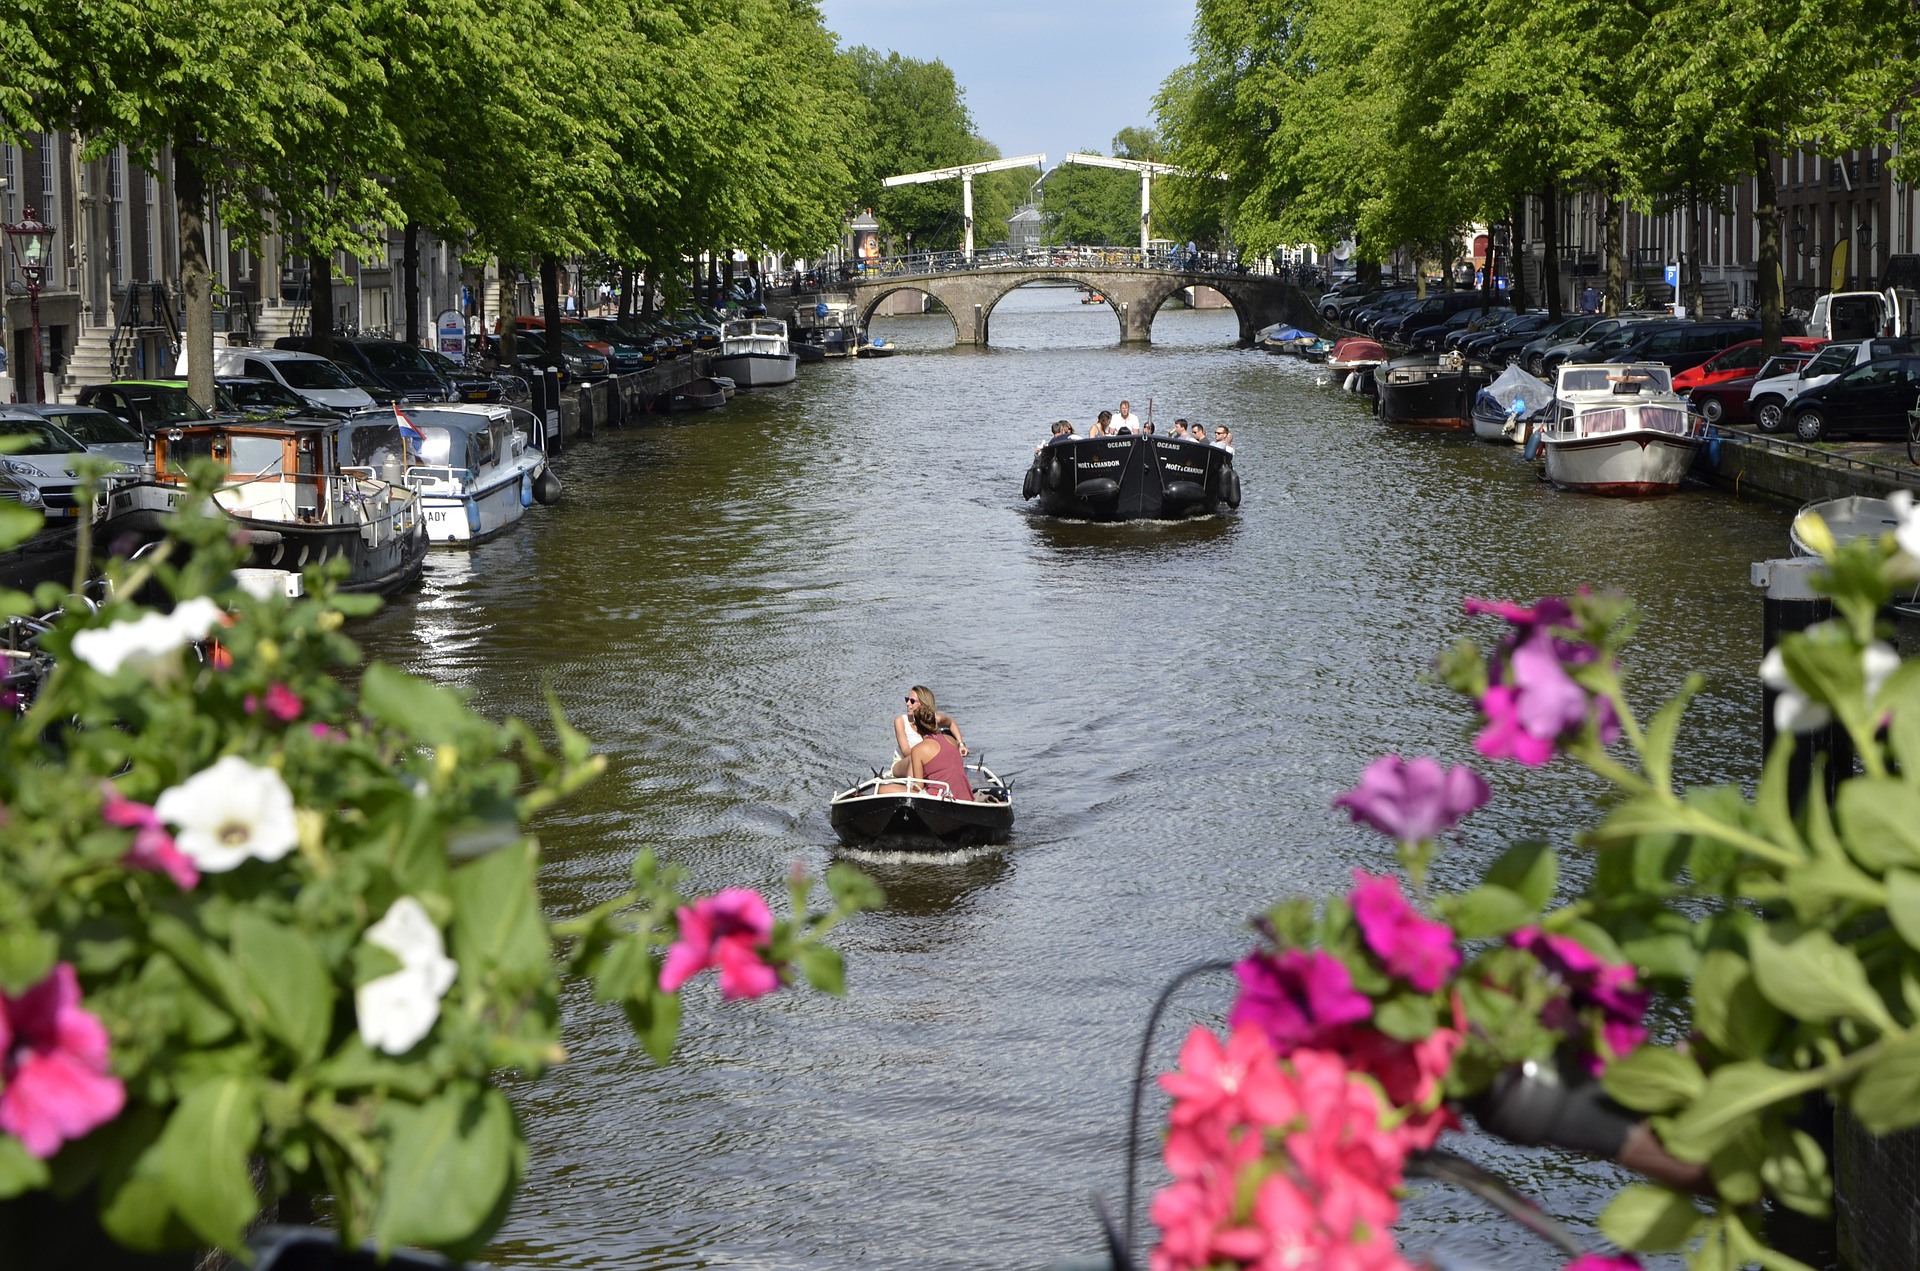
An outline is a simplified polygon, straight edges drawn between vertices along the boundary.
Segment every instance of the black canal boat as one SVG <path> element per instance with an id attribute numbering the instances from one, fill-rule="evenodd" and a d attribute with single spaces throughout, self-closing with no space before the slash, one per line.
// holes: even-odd
<path id="1" fill-rule="evenodd" d="M 1475 398 L 1494 379 L 1495 370 L 1481 363 L 1463 358 L 1458 353 L 1393 359 L 1374 368 L 1377 413 L 1383 420 L 1420 427 L 1455 430 L 1470 429 Z"/>
<path id="2" fill-rule="evenodd" d="M 830 804 L 830 821 L 842 844 L 856 847 L 943 851 L 1003 843 L 1010 839 L 1014 817 L 1011 786 L 979 763 L 968 769 L 974 797 L 971 801 L 949 798 L 944 783 L 875 776 L 835 795 Z"/>
<path id="3" fill-rule="evenodd" d="M 1023 498 L 1039 498 L 1041 511 L 1050 515 L 1100 521 L 1147 519 L 1180 519 L 1239 507 L 1241 490 L 1230 449 L 1206 442 L 1166 436 L 1128 435 L 1052 441 L 1041 447 L 1024 479 Z"/>

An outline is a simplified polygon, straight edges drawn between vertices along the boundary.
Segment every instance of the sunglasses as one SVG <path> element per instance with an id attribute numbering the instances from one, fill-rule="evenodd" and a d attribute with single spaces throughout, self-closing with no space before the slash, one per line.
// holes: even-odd
<path id="1" fill-rule="evenodd" d="M 917 699 L 912 696 L 908 696 L 904 698 L 904 703 L 911 705 L 917 705 Z"/>

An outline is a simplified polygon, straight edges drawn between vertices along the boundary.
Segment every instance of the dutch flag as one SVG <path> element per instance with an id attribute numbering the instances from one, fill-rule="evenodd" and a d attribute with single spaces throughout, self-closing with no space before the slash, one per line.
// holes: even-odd
<path id="1" fill-rule="evenodd" d="M 417 452 L 424 446 L 425 437 L 395 402 L 394 411 L 399 430 L 406 443 Z"/>

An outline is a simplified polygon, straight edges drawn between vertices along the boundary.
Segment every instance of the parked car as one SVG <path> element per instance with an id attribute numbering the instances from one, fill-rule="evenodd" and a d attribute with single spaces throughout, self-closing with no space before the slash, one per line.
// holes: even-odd
<path id="1" fill-rule="evenodd" d="M 1558 325 L 1551 325 L 1533 334 L 1511 357 L 1512 362 L 1531 374 L 1538 374 L 1542 367 L 1542 360 L 1546 352 L 1555 345 L 1578 342 L 1584 334 L 1603 322 L 1617 324 L 1618 319 L 1606 318 L 1598 314 L 1580 314 L 1564 318 Z"/>
<path id="2" fill-rule="evenodd" d="M 1407 343 L 1410 336 L 1417 330 L 1440 323 L 1455 313 L 1481 310 L 1485 307 L 1506 308 L 1510 299 L 1503 293 L 1490 296 L 1483 292 L 1474 290 L 1431 293 L 1411 306 L 1403 313 L 1376 324 L 1374 332 L 1375 338 L 1400 343 Z"/>
<path id="3" fill-rule="evenodd" d="M 34 412 L 11 406 L 0 407 L 0 436 L 25 445 L 0 455 L 0 472 L 31 488 L 48 523 L 77 519 L 83 511 L 78 490 L 81 480 L 78 466 L 86 460 L 103 458 L 89 453 L 86 447 L 51 421 Z M 23 506 L 32 501 L 21 498 Z"/>
<path id="4" fill-rule="evenodd" d="M 611 373 L 606 359 L 563 331 L 560 340 L 560 368 L 566 381 L 587 381 L 605 378 Z M 552 361 L 548 347 L 549 332 L 536 329 L 522 329 L 515 332 L 515 354 L 519 373 L 531 378 L 538 377 Z"/>
<path id="5" fill-rule="evenodd" d="M 1899 354 L 1877 357 L 1851 367 L 1825 384 L 1802 391 L 1789 402 L 1786 410 L 1798 439 L 1811 444 L 1833 436 L 1877 433 L 1905 437 L 1910 414 L 1920 393 L 1920 357 Z"/>
<path id="6" fill-rule="evenodd" d="M 1707 423 L 1745 424 L 1750 422 L 1749 399 L 1752 385 L 1763 377 L 1794 375 L 1814 356 L 1813 351 L 1804 349 L 1767 358 L 1759 367 L 1692 388 L 1687 395 L 1694 408 Z"/>
<path id="7" fill-rule="evenodd" d="M 428 359 L 437 367 L 448 382 L 457 401 L 485 403 L 503 400 L 504 391 L 500 383 L 482 371 L 471 370 L 436 350 L 423 350 Z"/>
<path id="8" fill-rule="evenodd" d="M 420 347 L 398 340 L 334 339 L 332 356 L 337 362 L 357 364 L 379 382 L 392 390 L 400 402 L 438 402 L 454 400 L 452 388 L 437 366 Z"/>
<path id="9" fill-rule="evenodd" d="M 283 348 L 229 347 L 216 347 L 214 354 L 216 376 L 239 377 L 273 381 L 299 396 L 310 406 L 324 410 L 350 412 L 375 406 L 375 399 L 355 384 L 335 362 L 312 353 Z"/>
<path id="10" fill-rule="evenodd" d="M 1549 349 L 1542 359 L 1542 378 L 1552 379 L 1560 365 L 1572 362 L 1605 362 L 1625 347 L 1642 339 L 1652 330 L 1688 325 L 1687 321 L 1668 317 L 1624 319 L 1608 332 L 1596 335 L 1600 328 L 1598 324 L 1577 341 Z"/>
<path id="11" fill-rule="evenodd" d="M 82 388 L 76 399 L 79 404 L 96 407 L 120 419 L 144 435 L 177 423 L 206 422 L 214 417 L 190 397 L 182 381 L 117 381 L 107 384 Z"/>
<path id="12" fill-rule="evenodd" d="M 215 382 L 219 400 L 220 414 L 253 419 L 282 419 L 296 417 L 332 419 L 344 418 L 345 412 L 314 407 L 302 396 L 273 379 L 241 376 L 216 376 Z"/>
<path id="13" fill-rule="evenodd" d="M 1748 321 L 1718 321 L 1696 322 L 1680 320 L 1673 326 L 1649 326 L 1605 359 L 1614 363 L 1657 362 L 1677 373 L 1702 364 L 1734 344 L 1759 337 L 1759 324 Z"/>
<path id="14" fill-rule="evenodd" d="M 1676 392 L 1685 393 L 1693 389 L 1741 377 L 1751 379 L 1766 358 L 1761 339 L 1754 338 L 1730 346 L 1698 366 L 1682 371 L 1673 376 L 1672 385 Z M 1782 338 L 1782 352 L 1809 352 L 1825 342 L 1815 337 L 1796 336 Z"/>
<path id="15" fill-rule="evenodd" d="M 369 398 L 372 406 L 391 407 L 397 403 L 399 396 L 396 391 L 375 377 L 356 362 L 339 361 L 334 364 L 351 385 Z"/>
<path id="16" fill-rule="evenodd" d="M 1808 334 L 1831 340 L 1899 337 L 1906 334 L 1898 296 L 1892 289 L 1882 292 L 1870 291 L 1832 292 L 1816 298 L 1807 324 Z"/>
<path id="17" fill-rule="evenodd" d="M 1545 314 L 1521 312 L 1488 324 L 1479 330 L 1468 333 L 1456 342 L 1457 347 L 1463 354 L 1487 361 L 1493 349 L 1505 342 L 1521 339 L 1550 320 Z"/>
<path id="18" fill-rule="evenodd" d="M 22 404 L 20 408 L 48 419 L 69 436 L 81 443 L 89 453 L 98 454 L 131 467 L 140 467 L 148 460 L 147 440 L 138 430 L 110 413 L 95 407 L 64 403 Z"/>
<path id="19" fill-rule="evenodd" d="M 613 369 L 616 374 L 626 374 L 646 369 L 657 364 L 658 358 L 651 338 L 643 338 L 630 333 L 614 320 L 603 318 L 587 318 L 567 322 L 566 327 L 603 342 L 608 348 Z"/>
<path id="20" fill-rule="evenodd" d="M 1477 310 L 1460 310 L 1449 316 L 1442 322 L 1423 327 L 1410 333 L 1405 340 L 1409 348 L 1419 352 L 1439 351 L 1445 347 L 1445 340 L 1453 334 L 1465 331 L 1470 323 L 1481 316 Z"/>
<path id="21" fill-rule="evenodd" d="M 1798 372 L 1758 378 L 1749 391 L 1748 413 L 1755 427 L 1765 433 L 1781 432 L 1790 422 L 1789 403 L 1801 393 L 1825 385 L 1850 368 L 1876 358 L 1911 352 L 1914 346 L 1908 339 L 1889 339 L 1833 341 L 1825 345 Z"/>

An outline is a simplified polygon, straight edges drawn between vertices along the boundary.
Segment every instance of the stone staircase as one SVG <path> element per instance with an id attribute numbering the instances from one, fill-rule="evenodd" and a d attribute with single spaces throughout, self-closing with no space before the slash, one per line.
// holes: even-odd
<path id="1" fill-rule="evenodd" d="M 57 384 L 50 385 L 53 397 L 60 401 L 73 401 L 82 387 L 107 382 L 114 378 L 111 350 L 114 328 L 110 326 L 82 326 L 82 334 L 68 358 Z"/>

